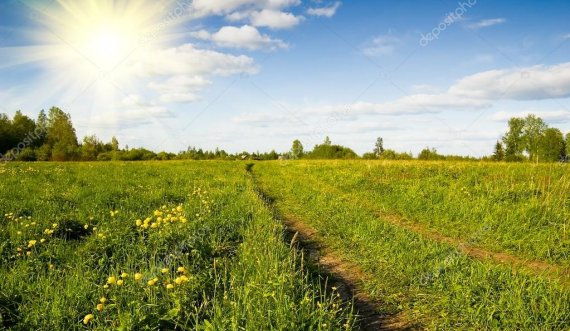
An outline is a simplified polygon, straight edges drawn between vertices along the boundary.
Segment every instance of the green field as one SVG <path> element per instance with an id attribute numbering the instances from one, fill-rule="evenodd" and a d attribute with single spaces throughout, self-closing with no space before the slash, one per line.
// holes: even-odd
<path id="1" fill-rule="evenodd" d="M 357 278 L 353 285 L 373 301 L 378 313 L 411 328 L 446 330 L 570 330 L 570 175 L 567 166 L 552 164 L 539 165 L 444 162 L 322 161 L 283 161 L 248 163 L 235 161 L 133 162 L 129 163 L 6 163 L 0 169 L 0 329 L 18 330 L 356 330 L 362 327 L 358 305 L 340 296 L 327 280 L 327 273 L 304 256 L 299 245 L 293 244 L 284 227 L 292 220 L 311 230 L 320 250 L 346 264 Z"/>

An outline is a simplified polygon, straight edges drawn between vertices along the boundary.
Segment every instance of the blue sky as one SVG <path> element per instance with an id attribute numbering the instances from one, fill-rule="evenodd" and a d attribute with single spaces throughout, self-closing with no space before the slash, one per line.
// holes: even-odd
<path id="1" fill-rule="evenodd" d="M 403 1 L 197 0 L 152 2 L 145 0 L 117 1 L 110 0 L 88 1 L 53 0 L 17 1 L 0 2 L 0 112 L 12 114 L 19 109 L 35 118 L 39 110 L 58 105 L 71 114 L 80 137 L 94 133 L 107 142 L 115 134 L 122 144 L 176 152 L 190 146 L 212 149 L 218 147 L 231 151 L 287 151 L 293 139 L 300 139 L 307 149 L 329 137 L 333 142 L 349 146 L 361 153 L 372 149 L 377 136 L 383 137 L 387 148 L 416 153 L 427 145 L 445 153 L 481 156 L 491 153 L 495 141 L 503 134 L 509 117 L 534 113 L 565 132 L 570 131 L 570 33 L 568 1 Z M 437 37 L 425 42 L 430 34 Z"/>

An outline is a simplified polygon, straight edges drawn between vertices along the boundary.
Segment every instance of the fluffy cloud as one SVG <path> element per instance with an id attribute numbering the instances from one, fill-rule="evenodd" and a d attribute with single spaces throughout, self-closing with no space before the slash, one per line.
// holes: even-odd
<path id="1" fill-rule="evenodd" d="M 301 0 L 231 0 L 223 1 L 201 0 L 194 0 L 192 4 L 192 10 L 197 16 L 222 15 L 231 21 L 248 21 L 251 25 L 259 27 L 269 27 L 275 29 L 289 28 L 295 26 L 301 22 L 302 18 L 284 10 L 301 4 Z"/>
<path id="2" fill-rule="evenodd" d="M 201 76 L 174 76 L 162 82 L 153 82 L 149 83 L 148 87 L 153 90 L 160 93 L 159 100 L 165 103 L 186 103 L 195 101 L 199 99 L 198 92 L 202 90 L 205 87 L 211 84 L 211 82 Z"/>
<path id="3" fill-rule="evenodd" d="M 335 2 L 335 3 L 325 7 L 311 8 L 307 9 L 307 14 L 313 16 L 322 16 L 330 18 L 331 17 L 335 15 L 337 10 L 340 7 L 341 3 L 339 0 L 339 2 Z"/>
<path id="4" fill-rule="evenodd" d="M 287 48 L 287 44 L 281 40 L 273 39 L 267 35 L 261 33 L 254 27 L 247 25 L 239 27 L 227 26 L 223 27 L 218 31 L 214 33 L 210 33 L 204 30 L 199 31 L 192 34 L 195 37 L 204 40 L 209 40 L 214 42 L 221 47 L 234 48 L 245 48 L 251 50 L 256 50 L 262 48 L 272 50 Z"/>
<path id="5" fill-rule="evenodd" d="M 522 100 L 538 100 L 570 97 L 570 62 L 552 66 L 540 65 L 522 69 L 510 70 L 495 70 L 487 71 L 465 77 L 449 89 L 450 94 L 462 97 L 476 99 L 497 100 L 501 99 Z"/>
<path id="6" fill-rule="evenodd" d="M 180 46 L 161 50 L 153 54 L 147 54 L 144 58 L 140 58 L 134 66 L 134 70 L 139 74 L 145 76 L 151 75 L 162 76 L 168 75 L 173 76 L 186 75 L 190 76 L 211 74 L 225 76 L 244 73 L 251 74 L 255 74 L 259 69 L 252 58 L 244 55 L 237 56 L 218 52 L 210 50 L 199 49 L 191 44 L 185 44 Z"/>
<path id="7" fill-rule="evenodd" d="M 485 19 L 480 21 L 473 24 L 468 25 L 469 28 L 474 29 L 479 29 L 489 27 L 496 25 L 502 24 L 506 22 L 506 18 L 495 18 L 493 19 Z"/>
<path id="8" fill-rule="evenodd" d="M 173 118 L 175 115 L 166 108 L 146 101 L 140 96 L 140 95 L 132 94 L 125 97 L 122 101 L 119 110 L 113 112 L 109 112 L 98 114 L 97 116 L 91 117 L 87 126 L 91 128 L 100 127 L 116 126 L 118 125 L 126 127 L 150 124 L 157 121 L 168 118 Z"/>
<path id="9" fill-rule="evenodd" d="M 252 13 L 250 18 L 252 25 L 259 27 L 267 27 L 277 29 L 290 28 L 299 24 L 303 17 L 298 17 L 290 13 L 280 11 L 271 9 L 263 9 L 265 10 L 257 11 Z"/>

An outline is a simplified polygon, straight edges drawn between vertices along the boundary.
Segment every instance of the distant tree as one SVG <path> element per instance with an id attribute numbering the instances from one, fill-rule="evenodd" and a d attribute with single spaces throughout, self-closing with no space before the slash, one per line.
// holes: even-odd
<path id="1" fill-rule="evenodd" d="M 337 145 L 328 145 L 324 142 L 323 144 L 315 146 L 313 150 L 309 153 L 308 153 L 307 157 L 311 159 L 353 159 L 359 156 L 351 149 L 343 146 Z"/>
<path id="2" fill-rule="evenodd" d="M 104 147 L 102 142 L 94 135 L 84 137 L 83 143 L 81 147 L 81 160 L 86 161 L 93 161 L 97 160 L 98 155 L 104 151 Z"/>
<path id="3" fill-rule="evenodd" d="M 27 146 L 31 146 L 34 142 L 34 132 L 36 127 L 36 123 L 31 119 L 25 115 L 22 114 L 21 111 L 17 111 L 14 116 L 12 120 L 12 131 L 15 139 L 18 143 L 23 142 Z"/>
<path id="4" fill-rule="evenodd" d="M 566 153 L 566 148 L 563 134 L 559 129 L 553 128 L 549 128 L 544 131 L 544 133 L 539 143 L 537 158 L 545 162 L 555 162 L 565 157 Z"/>
<path id="5" fill-rule="evenodd" d="M 333 143 L 331 141 L 329 137 L 330 136 L 326 136 L 325 140 L 323 144 L 329 146 Z"/>
<path id="6" fill-rule="evenodd" d="M 505 158 L 505 153 L 503 145 L 500 141 L 497 141 L 496 145 L 495 146 L 494 152 L 492 156 L 492 160 L 497 161 L 503 161 Z"/>
<path id="7" fill-rule="evenodd" d="M 293 159 L 297 159 L 302 158 L 304 153 L 304 149 L 302 143 L 298 140 L 294 140 L 292 144 L 291 152 L 290 152 L 292 160 Z"/>
<path id="8" fill-rule="evenodd" d="M 525 123 L 524 119 L 520 118 L 511 118 L 508 122 L 509 130 L 502 139 L 505 147 L 505 160 L 510 161 L 518 161 L 523 159 L 524 143 L 523 134 L 523 130 Z"/>
<path id="9" fill-rule="evenodd" d="M 116 137 L 114 135 L 111 140 L 111 147 L 112 151 L 116 151 L 115 152 L 119 150 L 119 143 Z"/>
<path id="10" fill-rule="evenodd" d="M 538 162 L 539 160 L 539 150 L 542 138 L 545 132 L 548 127 L 546 123 L 540 118 L 534 115 L 530 114 L 524 119 L 523 134 L 523 138 L 525 149 L 529 155 L 529 159 Z"/>
<path id="11" fill-rule="evenodd" d="M 569 158 L 570 156 L 570 132 L 566 134 L 565 144 L 566 150 L 566 154 L 565 152 L 566 158 Z"/>
<path id="12" fill-rule="evenodd" d="M 376 141 L 374 150 L 374 154 L 379 158 L 384 152 L 383 138 L 379 137 L 378 137 Z"/>
<path id="13" fill-rule="evenodd" d="M 418 158 L 420 160 L 431 160 L 429 161 L 437 160 L 443 160 L 446 158 L 442 155 L 438 154 L 436 149 L 434 148 L 430 149 L 429 147 L 426 147 L 419 153 Z"/>
<path id="14" fill-rule="evenodd" d="M 371 152 L 367 152 L 362 155 L 362 159 L 368 160 L 372 160 L 377 159 L 376 155 L 375 154 Z"/>
<path id="15" fill-rule="evenodd" d="M 14 136 L 12 130 L 12 124 L 9 118 L 6 114 L 0 114 L 0 153 L 3 154 L 14 147 L 15 141 Z"/>
<path id="16" fill-rule="evenodd" d="M 77 138 L 75 130 L 71 121 L 70 115 L 65 113 L 60 108 L 52 107 L 48 114 L 48 122 L 47 139 L 46 144 L 52 148 L 52 159 L 58 161 L 70 160 L 74 158 L 77 152 L 78 146 Z"/>

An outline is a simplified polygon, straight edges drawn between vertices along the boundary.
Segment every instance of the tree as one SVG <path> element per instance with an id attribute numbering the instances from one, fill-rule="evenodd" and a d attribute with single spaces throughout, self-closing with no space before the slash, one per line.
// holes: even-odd
<path id="1" fill-rule="evenodd" d="M 378 137 L 375 144 L 374 153 L 378 158 L 384 153 L 383 138 L 379 137 Z"/>
<path id="2" fill-rule="evenodd" d="M 538 162 L 539 158 L 539 150 L 542 138 L 546 129 L 548 128 L 547 124 L 540 118 L 534 115 L 530 114 L 524 120 L 524 124 L 522 133 L 524 145 L 530 159 Z"/>
<path id="3" fill-rule="evenodd" d="M 291 158 L 294 159 L 298 159 L 302 157 L 304 153 L 304 151 L 302 143 L 297 139 L 293 141 L 293 142 L 291 150 Z"/>
<path id="4" fill-rule="evenodd" d="M 41 110 L 36 121 L 36 130 L 35 134 L 37 135 L 36 140 L 35 147 L 39 147 L 43 145 L 46 141 L 47 140 L 48 120 L 44 110 Z"/>
<path id="5" fill-rule="evenodd" d="M 505 157 L 505 153 L 503 145 L 500 141 L 497 141 L 494 152 L 492 156 L 492 160 L 497 161 L 503 161 Z"/>
<path id="6" fill-rule="evenodd" d="M 25 115 L 22 114 L 21 111 L 17 111 L 14 116 L 12 120 L 12 129 L 13 135 L 16 141 L 25 143 L 26 146 L 30 146 L 34 141 L 34 137 L 33 137 L 36 126 L 36 123 L 31 119 Z"/>
<path id="7" fill-rule="evenodd" d="M 9 118 L 6 114 L 0 114 L 0 153 L 3 154 L 9 150 L 9 149 L 13 148 L 15 143 L 12 128 L 12 124 Z"/>
<path id="8" fill-rule="evenodd" d="M 430 149 L 429 147 L 425 147 L 419 154 L 418 157 L 419 160 L 443 160 L 446 158 L 442 155 L 438 154 L 436 149 L 434 148 Z"/>
<path id="9" fill-rule="evenodd" d="M 327 135 L 324 142 L 324 145 L 330 146 L 332 144 L 330 139 Z"/>
<path id="10" fill-rule="evenodd" d="M 553 128 L 547 128 L 544 132 L 539 144 L 537 160 L 539 156 L 541 161 L 550 162 L 554 162 L 558 161 L 566 155 L 566 148 L 563 134 L 559 129 Z"/>
<path id="11" fill-rule="evenodd" d="M 343 146 L 337 145 L 327 145 L 326 143 L 318 145 L 314 147 L 313 151 L 307 154 L 307 157 L 311 159 L 353 159 L 358 157 L 354 151 L 349 148 Z"/>
<path id="12" fill-rule="evenodd" d="M 78 145 L 76 133 L 69 114 L 64 113 L 61 109 L 54 107 L 50 109 L 48 116 L 48 127 L 46 144 L 52 148 L 52 160 L 63 161 L 73 159 L 77 151 Z"/>
<path id="13" fill-rule="evenodd" d="M 566 134 L 565 145 L 566 149 L 566 153 L 565 154 L 566 158 L 570 157 L 570 132 Z"/>
<path id="14" fill-rule="evenodd" d="M 119 150 L 119 143 L 116 137 L 114 135 L 111 140 L 111 147 L 112 151 L 116 152 L 117 151 Z"/>
<path id="15" fill-rule="evenodd" d="M 511 118 L 508 122 L 509 130 L 502 139 L 505 147 L 505 159 L 508 161 L 515 161 L 520 160 L 524 157 L 522 154 L 524 150 L 523 133 L 523 129 L 525 125 L 524 119 L 520 118 Z"/>
<path id="16" fill-rule="evenodd" d="M 83 143 L 81 147 L 81 160 L 88 161 L 93 161 L 97 160 L 98 155 L 104 151 L 103 143 L 95 136 L 97 135 L 93 135 L 84 137 Z"/>

